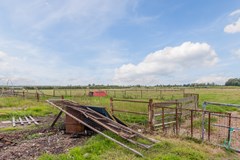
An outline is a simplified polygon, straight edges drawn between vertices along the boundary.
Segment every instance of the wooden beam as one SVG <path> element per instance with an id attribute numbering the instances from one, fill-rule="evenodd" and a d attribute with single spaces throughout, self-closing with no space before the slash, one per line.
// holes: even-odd
<path id="1" fill-rule="evenodd" d="M 55 124 L 62 114 L 64 112 L 62 111 L 61 110 L 51 125 L 51 128 L 53 128 Z"/>

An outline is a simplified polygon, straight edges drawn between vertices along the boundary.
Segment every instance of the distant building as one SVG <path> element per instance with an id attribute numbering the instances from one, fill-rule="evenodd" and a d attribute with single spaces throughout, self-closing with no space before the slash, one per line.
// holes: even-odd
<path id="1" fill-rule="evenodd" d="M 88 95 L 90 96 L 99 97 L 107 96 L 107 93 L 104 91 L 90 91 Z"/>

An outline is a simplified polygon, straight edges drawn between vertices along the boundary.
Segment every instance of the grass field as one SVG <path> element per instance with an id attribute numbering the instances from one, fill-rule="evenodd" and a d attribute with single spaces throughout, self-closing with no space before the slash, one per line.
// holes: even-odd
<path id="1" fill-rule="evenodd" d="M 237 159 L 237 155 L 209 145 L 196 143 L 193 141 L 184 140 L 173 138 L 164 138 L 156 135 L 152 137 L 160 140 L 160 143 L 148 151 L 141 150 L 144 154 L 146 159 L 229 159 Z M 70 149 L 68 153 L 57 155 L 45 154 L 40 157 L 41 160 L 70 159 L 119 159 L 143 159 L 138 157 L 99 135 L 97 135 L 90 138 L 83 146 Z M 30 115 L 36 117 L 48 116 L 54 114 L 54 115 L 58 113 L 58 111 L 46 103 L 44 97 L 40 102 L 36 102 L 36 99 L 26 99 L 14 97 L 0 97 L 0 120 L 10 120 L 12 116 L 19 116 Z M 185 89 L 185 93 L 198 93 L 200 96 L 199 107 L 205 101 L 240 104 L 240 88 L 200 88 L 196 89 L 190 88 L 192 89 Z M 66 95 L 65 98 L 79 102 L 80 104 L 102 106 L 109 109 L 110 100 L 110 96 L 104 97 L 96 97 L 76 96 L 85 94 L 85 90 L 59 90 L 54 92 L 60 95 Z M 129 103 L 116 104 L 116 107 L 121 107 L 118 109 L 128 109 L 134 111 L 146 112 L 147 108 L 147 105 L 137 105 Z M 125 120 L 129 123 L 133 123 L 141 121 L 145 124 L 142 117 L 133 116 L 133 117 L 122 114 L 117 114 L 121 119 Z M 235 108 L 223 107 L 217 107 L 208 105 L 208 110 L 225 112 L 230 111 L 239 111 Z M 129 91 L 129 97 L 127 97 L 125 92 L 119 90 L 120 97 L 131 98 L 137 97 L 139 100 L 139 91 L 134 94 L 134 92 Z M 180 95 L 174 96 L 161 93 L 166 97 L 162 98 L 156 98 L 155 101 L 162 101 L 176 98 Z M 7 129 L 0 129 L 0 132 L 6 131 L 17 130 L 11 127 Z M 51 95 L 53 94 L 53 90 L 45 90 L 44 93 Z M 149 92 L 148 95 L 150 99 L 152 94 L 155 92 Z M 142 99 L 148 101 L 147 97 Z M 36 93 L 33 90 L 28 92 Z"/>

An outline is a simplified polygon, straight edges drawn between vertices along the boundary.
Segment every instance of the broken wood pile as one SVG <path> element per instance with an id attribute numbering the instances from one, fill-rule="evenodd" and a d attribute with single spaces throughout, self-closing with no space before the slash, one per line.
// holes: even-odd
<path id="1" fill-rule="evenodd" d="M 135 131 L 130 128 L 123 125 L 119 123 L 113 119 L 111 119 L 95 111 L 88 106 L 84 106 L 72 101 L 66 100 L 47 100 L 47 102 L 57 108 L 62 112 L 79 122 L 79 123 L 92 130 L 98 133 L 114 142 L 131 151 L 138 155 L 143 156 L 141 153 L 136 150 L 132 148 L 131 148 L 106 134 L 102 132 L 103 129 L 108 130 L 116 134 L 126 140 L 140 147 L 147 149 L 151 148 L 157 141 L 153 139 L 147 137 Z M 83 116 L 79 117 L 75 116 L 67 111 L 67 108 L 70 108 L 81 114 Z M 144 143 L 141 142 L 139 141 L 144 140 Z"/>

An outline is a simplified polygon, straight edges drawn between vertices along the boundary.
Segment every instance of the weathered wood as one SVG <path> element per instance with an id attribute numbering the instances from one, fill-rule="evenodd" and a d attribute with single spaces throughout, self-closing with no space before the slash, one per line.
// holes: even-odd
<path id="1" fill-rule="evenodd" d="M 52 128 L 55 124 L 59 118 L 62 114 L 64 112 L 60 111 L 56 118 L 54 120 L 50 127 Z"/>
<path id="2" fill-rule="evenodd" d="M 12 124 L 14 128 L 16 125 L 15 121 L 15 117 L 12 117 Z"/>
<path id="3" fill-rule="evenodd" d="M 21 117 L 19 117 L 19 122 L 20 120 L 21 125 L 24 125 L 24 123 Z"/>
<path id="4" fill-rule="evenodd" d="M 133 100 L 119 99 L 113 99 L 113 101 L 119 101 L 126 102 L 130 102 L 143 103 L 150 103 L 147 101 L 143 101 L 137 100 Z"/>
<path id="5" fill-rule="evenodd" d="M 136 112 L 132 111 L 124 110 L 113 109 L 114 112 L 121 112 L 134 114 L 145 115 L 149 115 L 147 113 L 141 112 Z"/>
<path id="6" fill-rule="evenodd" d="M 165 125 L 167 125 L 172 124 L 177 122 L 175 121 L 170 121 L 172 122 L 167 122 L 163 124 Z M 153 126 L 158 127 L 159 126 L 163 126 L 163 125 L 161 122 L 160 124 L 156 124 Z"/>
<path id="7" fill-rule="evenodd" d="M 31 116 L 28 117 L 37 125 L 39 125 L 39 123 Z"/>
<path id="8" fill-rule="evenodd" d="M 25 116 L 24 116 L 28 124 L 31 124 L 31 121 Z"/>
<path id="9" fill-rule="evenodd" d="M 48 103 L 54 106 L 59 109 L 66 114 L 74 119 L 80 123 L 84 125 L 90 129 L 91 129 L 96 132 L 107 138 L 112 141 L 129 150 L 142 157 L 144 156 L 139 152 L 134 149 L 131 148 L 111 137 L 98 130 L 94 127 L 88 124 L 81 120 L 69 113 L 64 110 L 60 107 L 56 105 L 50 101 L 47 100 Z"/>

